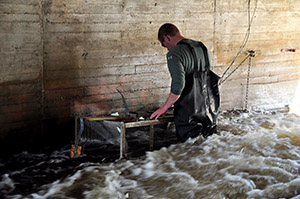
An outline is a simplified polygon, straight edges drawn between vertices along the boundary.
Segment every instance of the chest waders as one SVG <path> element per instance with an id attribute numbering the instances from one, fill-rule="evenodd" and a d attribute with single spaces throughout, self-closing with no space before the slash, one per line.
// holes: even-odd
<path id="1" fill-rule="evenodd" d="M 193 138 L 198 136 L 201 133 L 205 138 L 209 135 L 213 134 L 216 129 L 216 120 L 218 113 L 220 103 L 220 99 L 218 86 L 219 76 L 212 72 L 210 69 L 207 50 L 203 43 L 199 42 L 195 45 L 188 43 L 182 42 L 178 43 L 188 45 L 192 53 L 194 61 L 194 71 L 190 74 L 185 77 L 185 86 L 182 92 L 180 97 L 177 101 L 174 106 L 174 121 L 176 129 L 177 138 L 182 142 L 186 141 L 189 137 Z M 200 67 L 198 64 L 197 57 L 194 48 L 202 48 L 204 55 L 205 59 L 205 63 L 204 72 L 200 63 Z"/>

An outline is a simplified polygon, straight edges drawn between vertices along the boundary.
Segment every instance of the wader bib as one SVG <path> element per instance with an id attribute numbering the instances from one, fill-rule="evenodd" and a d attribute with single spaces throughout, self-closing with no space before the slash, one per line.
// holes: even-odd
<path id="1" fill-rule="evenodd" d="M 211 71 L 208 59 L 207 49 L 203 43 L 199 42 L 195 45 L 193 45 L 182 41 L 178 44 L 188 45 L 192 53 L 194 61 L 194 72 L 189 75 L 185 77 L 185 86 L 182 92 L 180 97 L 174 105 L 174 121 L 176 129 L 177 138 L 182 142 L 186 141 L 189 137 L 193 138 L 198 136 L 201 133 L 205 137 L 212 134 L 216 129 L 216 120 L 218 112 L 220 102 L 219 91 L 218 86 L 219 76 Z M 198 66 L 197 59 L 194 48 L 202 48 L 204 53 L 205 61 L 205 69 L 206 70 L 202 71 L 202 65 Z"/>

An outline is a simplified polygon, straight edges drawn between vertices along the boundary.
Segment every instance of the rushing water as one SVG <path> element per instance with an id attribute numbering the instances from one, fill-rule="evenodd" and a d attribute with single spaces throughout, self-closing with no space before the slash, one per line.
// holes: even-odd
<path id="1" fill-rule="evenodd" d="M 214 135 L 205 139 L 197 138 L 182 144 L 177 143 L 146 154 L 138 158 L 131 158 L 112 162 L 98 161 L 81 158 L 74 160 L 70 160 L 68 150 L 54 151 L 51 155 L 22 153 L 15 156 L 13 161 L 8 163 L 14 168 L 7 169 L 3 174 L 0 188 L 1 194 L 7 198 L 39 198 L 60 199 L 83 198 L 91 199 L 98 198 L 130 198 L 141 199 L 145 198 L 162 199 L 182 199 L 190 198 L 200 199 L 214 198 L 218 199 L 249 198 L 300 198 L 300 118 L 289 113 L 271 112 L 233 112 L 222 113 L 218 120 L 219 135 Z M 31 186 L 23 188 L 19 185 L 33 180 Z M 5 167 L 6 162 L 1 162 L 1 167 Z M 12 166 L 21 163 L 26 166 Z"/>

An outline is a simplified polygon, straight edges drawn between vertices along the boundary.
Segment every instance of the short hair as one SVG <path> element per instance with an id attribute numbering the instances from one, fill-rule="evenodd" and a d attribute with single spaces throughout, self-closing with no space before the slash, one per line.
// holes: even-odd
<path id="1" fill-rule="evenodd" d="M 174 25 L 170 23 L 166 23 L 164 24 L 159 28 L 158 35 L 158 40 L 161 41 L 162 41 L 164 36 L 168 35 L 170 36 L 174 36 L 178 34 L 179 33 L 180 33 L 178 28 Z"/>

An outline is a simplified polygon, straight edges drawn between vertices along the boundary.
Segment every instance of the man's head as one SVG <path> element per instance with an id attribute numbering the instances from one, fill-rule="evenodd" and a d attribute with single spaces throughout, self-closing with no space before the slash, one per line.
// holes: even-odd
<path id="1" fill-rule="evenodd" d="M 179 29 L 174 25 L 169 23 L 166 23 L 161 26 L 158 32 L 158 40 L 161 42 L 162 46 L 168 48 L 168 50 L 172 49 L 176 45 L 178 41 L 184 38 L 180 33 Z"/>

